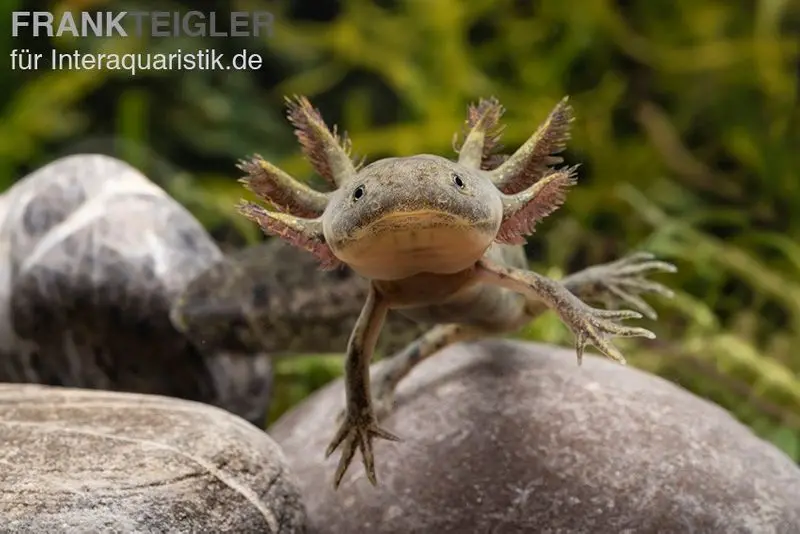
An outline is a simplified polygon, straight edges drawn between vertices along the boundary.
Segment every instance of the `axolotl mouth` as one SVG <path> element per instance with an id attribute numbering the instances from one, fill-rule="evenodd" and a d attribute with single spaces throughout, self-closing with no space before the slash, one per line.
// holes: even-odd
<path id="1" fill-rule="evenodd" d="M 471 221 L 454 214 L 427 209 L 389 213 L 357 230 L 346 239 L 336 244 L 335 255 L 361 275 L 374 280 L 398 280 L 422 273 L 451 274 L 470 268 L 481 258 L 496 236 L 497 223 L 493 221 Z"/>

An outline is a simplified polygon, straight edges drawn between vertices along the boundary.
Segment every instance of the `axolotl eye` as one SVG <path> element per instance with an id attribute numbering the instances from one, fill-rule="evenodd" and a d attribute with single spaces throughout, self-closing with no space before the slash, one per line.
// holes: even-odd
<path id="1" fill-rule="evenodd" d="M 463 180 L 459 174 L 457 173 L 452 173 L 451 177 L 453 183 L 456 187 L 460 189 L 464 189 L 465 188 L 465 184 Z"/>
<path id="2" fill-rule="evenodd" d="M 359 185 L 353 192 L 352 196 L 352 200 L 354 201 L 358 201 L 359 200 L 364 196 L 365 192 L 365 186 L 363 185 Z"/>

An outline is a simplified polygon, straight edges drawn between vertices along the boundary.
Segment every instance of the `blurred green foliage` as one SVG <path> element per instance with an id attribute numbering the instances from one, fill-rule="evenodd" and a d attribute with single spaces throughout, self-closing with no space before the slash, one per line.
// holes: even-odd
<path id="1" fill-rule="evenodd" d="M 565 0 L 418 0 L 286 1 L 232 0 L 215 3 L 218 13 L 270 9 L 275 16 L 274 34 L 263 39 L 11 39 L 9 31 L 0 31 L 5 47 L 95 51 L 168 51 L 211 47 L 231 55 L 243 48 L 262 54 L 265 67 L 257 72 L 161 71 L 130 74 L 108 71 L 8 71 L 1 81 L 0 182 L 5 187 L 26 173 L 68 152 L 95 151 L 114 154 L 132 162 L 186 205 L 225 243 L 237 247 L 261 237 L 230 208 L 240 194 L 234 162 L 256 151 L 299 177 L 313 180 L 282 115 L 284 94 L 307 94 L 329 122 L 349 130 L 356 151 L 371 158 L 418 153 L 452 154 L 452 134 L 460 129 L 468 102 L 495 94 L 507 108 L 504 144 L 512 149 L 521 144 L 565 93 L 578 113 L 567 162 L 582 162 L 581 181 L 564 207 L 543 224 L 528 245 L 535 268 L 553 277 L 642 247 L 678 264 L 680 273 L 664 279 L 678 291 L 675 300 L 659 302 L 658 341 L 624 345 L 632 364 L 659 374 L 723 406 L 800 462 L 800 3 L 789 0 L 655 0 L 648 2 Z M 277 414 L 335 375 L 329 359 L 289 359 L 279 363 Z M 25 9 L 110 9 L 187 11 L 195 6 L 187 1 L 66 0 L 59 2 L 25 2 Z M 551 313 L 530 325 L 522 336 L 562 344 L 572 343 L 569 333 Z M 6 0 L 5 7 L 22 9 L 22 0 Z"/>

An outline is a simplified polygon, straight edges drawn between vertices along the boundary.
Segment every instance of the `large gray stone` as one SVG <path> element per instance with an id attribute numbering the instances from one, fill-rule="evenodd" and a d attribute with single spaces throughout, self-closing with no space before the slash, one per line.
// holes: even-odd
<path id="1" fill-rule="evenodd" d="M 267 413 L 271 387 L 271 363 L 267 354 L 207 344 L 199 344 L 176 329 L 170 318 L 171 307 L 187 285 L 223 260 L 221 251 L 191 213 L 133 167 L 115 158 L 98 154 L 78 154 L 56 160 L 25 177 L 0 196 L 0 334 L 0 381 L 43 384 L 167 395 L 210 403 L 227 409 L 251 421 L 262 423 Z"/>
<path id="2" fill-rule="evenodd" d="M 366 479 L 358 455 L 337 493 L 330 484 L 339 453 L 323 462 L 323 452 L 333 435 L 335 416 L 344 404 L 340 380 L 320 391 L 278 421 L 270 431 L 286 453 L 291 469 L 298 476 L 315 533 L 615 533 L 656 533 L 795 534 L 800 532 L 800 469 L 772 445 L 761 440 L 723 410 L 658 377 L 596 357 L 588 357 L 581 368 L 576 366 L 574 351 L 499 340 L 452 347 L 418 366 L 399 388 L 395 412 L 383 425 L 405 440 L 400 443 L 378 441 L 374 450 L 380 487 L 373 488 Z"/>
<path id="3" fill-rule="evenodd" d="M 198 403 L 165 397 L 3 383 L 0 391 L 0 532 L 38 533 L 77 532 L 248 532 L 291 533 L 304 531 L 305 515 L 295 478 L 289 472 L 279 447 L 263 431 L 224 410 Z"/>

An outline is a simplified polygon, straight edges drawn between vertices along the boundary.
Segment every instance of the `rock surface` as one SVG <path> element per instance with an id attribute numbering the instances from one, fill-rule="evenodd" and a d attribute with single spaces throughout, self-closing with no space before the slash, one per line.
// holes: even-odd
<path id="1" fill-rule="evenodd" d="M 23 178 L 0 197 L 0 381 L 32 383 L 169 395 L 216 404 L 259 424 L 264 421 L 270 396 L 271 366 L 267 354 L 242 354 L 212 346 L 199 346 L 175 328 L 169 316 L 173 301 L 192 280 L 223 259 L 221 252 L 197 220 L 163 190 L 125 162 L 104 155 L 82 154 L 61 158 Z"/>
<path id="2" fill-rule="evenodd" d="M 576 366 L 574 351 L 504 340 L 454 346 L 418 366 L 399 388 L 395 413 L 382 425 L 405 440 L 400 443 L 377 441 L 375 451 L 379 488 L 369 486 L 358 454 L 337 493 L 331 483 L 339 452 L 324 462 L 324 451 L 333 435 L 335 416 L 344 404 L 341 381 L 329 385 L 279 420 L 269 431 L 286 453 L 291 470 L 298 475 L 314 533 L 573 533 L 656 533 L 795 534 L 800 531 L 800 470 L 789 458 L 717 407 L 660 378 L 595 357 L 587 357 L 582 368 Z"/>
<path id="3" fill-rule="evenodd" d="M 285 460 L 278 446 L 261 430 L 224 410 L 198 403 L 164 397 L 3 383 L 0 389 L 0 523 L 2 532 L 244 532 L 292 533 L 304 531 L 305 515 L 294 477 L 287 471 Z"/>
<path id="4" fill-rule="evenodd" d="M 343 352 L 367 296 L 369 284 L 350 269 L 322 270 L 318 260 L 310 253 L 277 238 L 272 238 L 265 242 L 230 252 L 224 261 L 216 264 L 188 284 L 172 311 L 175 321 L 192 341 L 200 340 L 204 345 L 234 348 L 249 347 L 273 354 L 305 353 L 310 354 Z M 378 349 L 386 353 L 398 352 L 427 329 L 391 309 L 381 331 Z"/>

